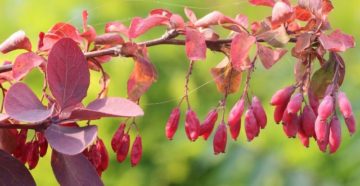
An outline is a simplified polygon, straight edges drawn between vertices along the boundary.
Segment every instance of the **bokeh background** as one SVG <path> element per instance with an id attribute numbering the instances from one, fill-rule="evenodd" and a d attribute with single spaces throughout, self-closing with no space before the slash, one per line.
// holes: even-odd
<path id="1" fill-rule="evenodd" d="M 229 140 L 226 154 L 215 156 L 212 149 L 212 137 L 207 142 L 201 139 L 194 143 L 187 141 L 183 128 L 184 119 L 180 120 L 181 125 L 173 141 L 167 141 L 164 135 L 164 127 L 171 110 L 178 102 L 183 92 L 184 78 L 188 64 L 184 52 L 184 48 L 180 46 L 157 46 L 149 49 L 151 58 L 159 73 L 159 79 L 140 102 L 145 111 L 145 116 L 137 120 L 143 139 L 144 154 L 141 164 L 135 168 L 131 168 L 129 160 L 121 164 L 116 162 L 114 153 L 109 150 L 111 160 L 109 168 L 102 176 L 105 185 L 141 186 L 188 185 L 230 186 L 235 185 L 296 185 L 300 186 L 315 185 L 360 185 L 360 134 L 350 137 L 343 125 L 343 142 L 338 152 L 333 155 L 321 153 L 313 141 L 308 149 L 304 148 L 298 139 L 289 139 L 283 134 L 282 127 L 274 123 L 272 119 L 273 108 L 267 104 L 273 93 L 280 88 L 293 82 L 292 69 L 295 61 L 289 54 L 269 71 L 259 65 L 252 79 L 252 90 L 263 102 L 266 107 L 269 119 L 268 127 L 253 142 L 247 143 L 243 129 L 237 142 Z M 189 6 L 200 17 L 214 10 L 218 10 L 232 16 L 241 13 L 249 16 L 250 21 L 258 20 L 272 13 L 270 9 L 250 6 L 246 0 L 174 0 L 170 1 L 138 0 L 65 0 L 58 1 L 38 0 L 0 0 L 0 42 L 5 39 L 14 32 L 20 29 L 24 30 L 31 39 L 33 43 L 37 43 L 37 36 L 40 31 L 46 31 L 57 22 L 68 22 L 81 28 L 81 11 L 87 9 L 89 13 L 89 23 L 95 27 L 98 33 L 102 33 L 106 22 L 118 20 L 128 25 L 132 17 L 137 16 L 145 17 L 152 8 L 166 8 L 173 12 L 183 15 L 183 6 Z M 202 120 L 210 108 L 216 105 L 221 96 L 217 91 L 208 70 L 217 64 L 222 58 L 220 54 L 209 52 L 206 61 L 197 63 L 191 81 L 190 89 L 198 89 L 192 92 L 190 98 L 192 105 Z M 359 0 L 332 0 L 335 8 L 330 17 L 333 28 L 339 28 L 359 39 L 360 21 Z M 356 47 L 343 54 L 347 67 L 346 80 L 342 88 L 348 95 L 353 104 L 355 114 L 360 120 L 360 51 Z M 111 78 L 110 96 L 126 97 L 126 82 L 133 66 L 129 59 L 117 58 L 104 65 Z M 50 151 L 45 158 L 41 159 L 37 168 L 31 171 L 38 185 L 57 185 L 50 164 Z M 116 119 L 104 119 L 95 122 L 99 127 L 99 134 L 109 148 L 112 135 L 120 120 Z M 39 95 L 43 76 L 35 70 L 25 80 Z M 91 73 L 92 82 L 85 103 L 95 98 L 99 89 L 98 81 L 100 77 L 98 73 Z M 159 28 L 138 39 L 139 41 L 158 37 L 163 33 L 163 28 Z M 0 55 L 0 61 L 13 60 L 16 54 Z M 229 96 L 229 104 L 232 105 L 239 97 L 240 93 Z"/>

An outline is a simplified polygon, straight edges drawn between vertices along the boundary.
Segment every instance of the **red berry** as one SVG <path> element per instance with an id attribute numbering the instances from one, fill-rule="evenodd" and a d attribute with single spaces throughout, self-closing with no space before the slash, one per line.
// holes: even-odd
<path id="1" fill-rule="evenodd" d="M 281 122 L 286 108 L 288 106 L 285 104 L 281 105 L 279 105 L 275 107 L 274 115 L 274 119 L 277 124 Z"/>
<path id="2" fill-rule="evenodd" d="M 318 107 L 320 103 L 319 104 L 319 99 L 314 95 L 313 91 L 309 90 L 308 93 L 308 95 L 309 103 L 315 114 L 316 115 L 317 115 Z"/>
<path id="3" fill-rule="evenodd" d="M 124 130 L 126 126 L 126 124 L 125 123 L 121 123 L 117 130 L 112 138 L 111 142 L 111 146 L 114 152 L 116 152 L 120 143 L 120 142 L 124 135 Z"/>
<path id="4" fill-rule="evenodd" d="M 263 129 L 266 127 L 267 122 L 267 118 L 266 113 L 259 99 L 255 96 L 254 96 L 252 100 L 252 105 L 251 105 L 256 119 L 259 126 Z"/>
<path id="5" fill-rule="evenodd" d="M 237 102 L 232 108 L 229 114 L 228 120 L 228 124 L 229 126 L 233 126 L 237 125 L 241 122 L 241 118 L 244 110 L 245 103 L 244 98 L 239 99 Z"/>
<path id="6" fill-rule="evenodd" d="M 333 105 L 334 100 L 332 96 L 329 95 L 325 96 L 325 97 L 320 104 L 318 108 L 318 117 L 319 117 L 324 120 L 326 120 L 332 113 L 334 109 L 334 103 Z"/>
<path id="7" fill-rule="evenodd" d="M 33 141 L 29 149 L 27 163 L 28 161 L 29 168 L 30 170 L 34 169 L 37 165 L 39 160 L 39 146 L 37 141 Z"/>
<path id="8" fill-rule="evenodd" d="M 166 137 L 170 140 L 172 140 L 174 135 L 176 132 L 178 127 L 180 116 L 180 109 L 177 107 L 173 109 L 167 122 L 165 131 Z"/>
<path id="9" fill-rule="evenodd" d="M 336 116 L 334 116 L 331 121 L 330 126 L 329 141 L 330 153 L 335 153 L 339 147 L 341 142 L 341 126 L 340 122 Z"/>
<path id="10" fill-rule="evenodd" d="M 298 133 L 299 138 L 301 142 L 304 146 L 308 148 L 309 146 L 309 137 L 307 136 L 303 130 L 304 129 L 299 128 Z"/>
<path id="11" fill-rule="evenodd" d="M 208 113 L 206 118 L 204 122 L 201 124 L 200 129 L 200 136 L 201 134 L 206 141 L 212 132 L 218 117 L 218 113 L 217 109 L 213 109 Z"/>
<path id="12" fill-rule="evenodd" d="M 311 107 L 307 105 L 306 105 L 303 110 L 303 112 L 301 116 L 302 117 L 302 121 L 301 125 L 303 130 L 306 135 L 306 136 L 310 137 L 314 136 L 315 130 L 314 132 L 314 128 L 316 117 Z"/>
<path id="13" fill-rule="evenodd" d="M 117 161 L 121 163 L 122 162 L 126 159 L 127 156 L 129 151 L 130 141 L 130 137 L 128 133 L 125 133 L 120 141 L 118 148 L 116 152 L 117 156 Z"/>
<path id="14" fill-rule="evenodd" d="M 220 153 L 225 153 L 227 142 L 227 132 L 225 123 L 222 122 L 218 127 L 213 140 L 213 146 L 214 154 L 216 155 Z"/>
<path id="15" fill-rule="evenodd" d="M 271 101 L 271 105 L 282 105 L 287 103 L 293 93 L 295 89 L 295 87 L 293 86 L 289 86 L 284 88 L 280 90 L 279 90 L 272 96 Z"/>
<path id="16" fill-rule="evenodd" d="M 294 95 L 290 100 L 287 106 L 287 112 L 295 114 L 296 113 L 299 111 L 300 111 L 302 105 L 303 99 L 303 95 L 300 93 L 298 93 Z"/>
<path id="17" fill-rule="evenodd" d="M 356 123 L 354 115 L 352 115 L 348 118 L 345 118 L 345 122 L 347 126 L 348 130 L 351 136 L 352 135 L 355 133 L 356 129 Z"/>
<path id="18" fill-rule="evenodd" d="M 286 108 L 283 114 L 282 121 L 282 123 L 286 125 L 292 122 L 294 117 L 297 115 L 292 113 L 291 113 L 287 111 L 287 110 Z"/>
<path id="19" fill-rule="evenodd" d="M 142 141 L 141 136 L 138 135 L 135 139 L 135 140 L 132 146 L 131 153 L 131 157 L 130 155 L 131 161 L 132 166 L 136 166 L 141 160 L 142 154 Z"/>
<path id="20" fill-rule="evenodd" d="M 39 153 L 40 157 L 44 157 L 46 154 L 48 147 L 48 143 L 46 140 L 41 143 L 39 141 Z"/>
<path id="21" fill-rule="evenodd" d="M 349 118 L 353 113 L 351 104 L 344 92 L 339 92 L 338 95 L 338 104 L 341 112 L 344 117 L 345 118 Z"/>
<path id="22" fill-rule="evenodd" d="M 193 110 L 189 109 L 188 110 L 186 114 L 185 130 L 188 138 L 192 141 L 196 141 L 199 135 L 200 131 L 200 123 L 198 118 L 196 114 Z"/>
<path id="23" fill-rule="evenodd" d="M 248 141 L 252 141 L 255 137 L 256 136 L 258 135 L 259 127 L 257 123 L 256 119 L 253 113 L 252 109 L 248 109 L 245 114 L 245 128 L 246 134 Z"/>
<path id="24" fill-rule="evenodd" d="M 315 132 L 317 141 L 322 142 L 328 141 L 329 130 L 329 126 L 326 121 L 327 120 L 324 120 L 319 117 L 318 116 L 315 122 Z"/>
<path id="25" fill-rule="evenodd" d="M 97 146 L 97 150 L 100 154 L 101 158 L 101 162 L 99 166 L 99 167 L 101 170 L 102 171 L 106 170 L 108 166 L 109 162 L 109 158 L 107 150 L 102 140 L 99 138 L 97 141 L 96 148 Z"/>
<path id="26" fill-rule="evenodd" d="M 295 138 L 297 133 L 298 133 L 299 127 L 299 123 L 301 122 L 299 116 L 292 114 L 291 121 L 287 123 L 284 122 L 283 127 L 283 129 L 285 133 L 287 136 L 287 137 L 291 138 Z"/>

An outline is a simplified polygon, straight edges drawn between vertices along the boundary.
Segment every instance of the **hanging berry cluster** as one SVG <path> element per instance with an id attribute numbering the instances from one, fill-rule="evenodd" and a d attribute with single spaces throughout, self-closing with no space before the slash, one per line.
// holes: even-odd
<path id="1" fill-rule="evenodd" d="M 341 142 L 341 126 L 337 113 L 339 109 L 351 135 L 356 131 L 355 119 L 350 102 L 340 88 L 343 83 L 345 74 L 345 63 L 340 54 L 355 46 L 354 38 L 338 30 L 325 34 L 331 29 L 328 16 L 334 8 L 330 0 L 298 0 L 298 4 L 291 4 L 289 0 L 249 0 L 250 5 L 271 7 L 271 15 L 263 20 L 250 22 L 246 16 L 241 14 L 231 17 L 216 10 L 200 18 L 189 8 L 184 9 L 186 21 L 182 16 L 163 9 L 153 9 L 146 18 L 134 17 L 129 27 L 117 21 L 106 23 L 104 34 L 97 34 L 95 29 L 87 23 L 88 13 L 83 11 L 83 27 L 81 31 L 69 23 L 58 22 L 47 32 L 40 32 L 37 47 L 33 46 L 23 30 L 16 32 L 0 44 L 0 52 L 6 54 L 15 50 L 27 50 L 12 61 L 5 61 L 0 68 L 0 88 L 4 97 L 0 110 L 0 137 L 3 147 L 0 151 L 0 163 L 8 168 L 13 175 L 28 175 L 20 178 L 15 176 L 0 182 L 19 185 L 36 185 L 27 169 L 22 165 L 27 163 L 30 169 L 35 167 L 40 157 L 45 155 L 48 144 L 52 150 L 51 165 L 56 178 L 61 185 L 70 185 L 82 179 L 84 185 L 103 185 L 99 175 L 108 168 L 109 157 L 104 143 L 98 135 L 94 121 L 106 117 L 125 117 L 126 122 L 144 114 L 140 106 L 140 99 L 158 79 L 156 68 L 149 58 L 148 47 L 160 45 L 184 45 L 186 55 L 190 63 L 185 79 L 185 91 L 183 97 L 171 113 L 166 126 L 165 134 L 168 139 L 173 139 L 179 124 L 182 104 L 187 103 L 184 126 L 186 135 L 190 141 L 196 141 L 201 135 L 206 141 L 217 127 L 213 139 L 214 154 L 226 152 L 227 139 L 229 130 L 233 140 L 237 140 L 241 130 L 241 121 L 244 120 L 245 133 L 248 141 L 254 140 L 267 125 L 268 120 L 260 99 L 254 95 L 249 82 L 256 68 L 262 65 L 267 70 L 276 64 L 288 52 L 285 48 L 286 44 L 295 43 L 290 53 L 296 60 L 294 71 L 295 83 L 276 92 L 270 103 L 275 106 L 274 117 L 276 123 L 282 123 L 285 134 L 289 137 L 299 137 L 305 146 L 309 146 L 310 137 L 315 139 L 321 151 L 333 153 L 338 150 Z M 195 65 L 201 65 L 200 61 L 206 60 L 207 49 L 224 54 L 224 59 L 210 71 L 218 90 L 224 96 L 215 107 L 211 109 L 202 124 L 189 101 L 189 82 Z M 125 122 L 120 124 L 111 141 L 111 146 L 119 162 L 123 162 L 130 152 L 130 159 L 132 166 L 138 165 L 142 155 L 142 140 L 137 126 L 134 122 L 129 125 Z M 118 56 L 132 58 L 134 62 L 134 68 L 127 82 L 128 99 L 107 96 L 111 76 L 101 66 Z M 44 76 L 40 100 L 22 80 L 34 69 L 38 69 Z M 101 73 L 100 89 L 96 98 L 86 106 L 82 103 L 90 84 L 90 70 Z M 166 27 L 165 35 L 152 40 L 137 42 L 138 37 L 159 26 Z M 239 99 L 230 110 L 227 97 L 232 94 L 240 94 Z M 228 37 L 222 38 L 216 31 L 218 27 L 229 31 Z M 131 145 L 129 130 L 135 127 L 137 135 Z M 35 134 L 28 139 L 27 130 L 34 130 Z M 244 89 L 240 91 L 242 79 L 245 74 Z M 217 123 L 219 112 L 222 118 Z"/>

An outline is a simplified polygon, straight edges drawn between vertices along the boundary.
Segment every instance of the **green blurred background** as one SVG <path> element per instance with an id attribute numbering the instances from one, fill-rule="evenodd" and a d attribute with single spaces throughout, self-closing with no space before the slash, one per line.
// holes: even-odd
<path id="1" fill-rule="evenodd" d="M 268 127 L 251 143 L 246 141 L 243 128 L 239 140 L 235 142 L 229 139 L 226 155 L 213 156 L 212 139 L 208 141 L 199 140 L 194 143 L 188 141 L 181 125 L 173 141 L 167 141 L 164 135 L 164 126 L 171 110 L 177 103 L 183 92 L 184 78 L 188 64 L 182 46 L 157 46 L 149 49 L 151 60 L 158 68 L 159 78 L 142 100 L 141 104 L 145 111 L 145 116 L 137 121 L 139 125 L 143 139 L 144 156 L 139 166 L 132 169 L 128 160 L 121 164 L 116 162 L 114 153 L 109 151 L 111 161 L 108 170 L 102 175 L 105 185 L 139 186 L 144 185 L 156 186 L 171 185 L 214 185 L 218 186 L 237 185 L 297 185 L 301 186 L 312 185 L 360 185 L 360 138 L 358 134 L 350 138 L 343 124 L 343 142 L 338 152 L 334 155 L 320 153 L 315 143 L 312 141 L 309 149 L 304 148 L 298 139 L 287 139 L 283 133 L 282 127 L 275 124 L 272 119 L 273 109 L 267 104 L 273 93 L 280 88 L 293 82 L 292 70 L 295 60 L 288 55 L 268 72 L 259 66 L 252 79 L 252 90 L 265 104 L 269 119 Z M 137 0 L 64 0 L 59 1 L 37 0 L 0 0 L 0 42 L 16 31 L 22 28 L 31 39 L 33 43 L 37 43 L 37 36 L 40 31 L 47 31 L 55 22 L 66 21 L 81 29 L 81 11 L 87 9 L 89 13 L 89 23 L 95 27 L 98 33 L 102 33 L 106 22 L 118 20 L 128 25 L 132 16 L 145 17 L 152 8 L 165 8 L 182 15 L 184 5 L 192 8 L 196 13 L 200 17 L 214 10 L 219 10 L 231 16 L 241 13 L 248 15 L 251 21 L 258 20 L 270 14 L 271 9 L 251 6 L 244 0 L 177 0 L 169 1 Z M 220 54 L 209 52 L 207 60 L 196 64 L 194 74 L 191 79 L 191 90 L 207 83 L 190 95 L 192 105 L 202 120 L 210 108 L 216 105 L 221 96 L 217 91 L 208 70 L 217 64 L 222 58 Z M 353 35 L 359 40 L 360 22 L 359 0 L 333 0 L 335 8 L 330 17 L 333 28 L 340 28 L 345 32 Z M 350 50 L 343 55 L 348 67 L 345 82 L 342 89 L 346 92 L 353 104 L 355 114 L 360 120 L 360 77 L 360 51 L 356 48 Z M 133 66 L 129 59 L 117 58 L 104 65 L 111 78 L 110 96 L 126 97 L 126 82 Z M 49 151 L 36 169 L 31 171 L 38 185 L 58 185 L 51 170 Z M 120 119 L 105 119 L 94 122 L 99 125 L 99 133 L 108 147 L 113 133 Z M 42 79 L 40 73 L 35 70 L 24 81 L 40 94 Z M 95 98 L 99 89 L 99 73 L 92 73 L 92 82 L 86 102 Z M 139 41 L 158 37 L 164 32 L 160 27 L 138 39 Z M 0 61 L 13 60 L 16 54 L 0 55 Z M 239 94 L 230 95 L 229 104 L 231 105 L 238 99 Z M 172 101 L 161 103 L 168 100 Z"/>

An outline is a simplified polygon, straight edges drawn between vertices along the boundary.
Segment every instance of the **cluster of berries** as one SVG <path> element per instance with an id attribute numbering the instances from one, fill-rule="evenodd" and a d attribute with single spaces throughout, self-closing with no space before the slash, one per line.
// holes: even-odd
<path id="1" fill-rule="evenodd" d="M 39 158 L 45 156 L 48 147 L 48 143 L 43 133 L 41 132 L 37 132 L 35 133 L 35 137 L 31 141 L 27 141 L 28 130 L 26 129 L 22 129 L 17 133 L 16 142 L 16 147 L 14 151 L 13 152 L 14 157 L 15 157 L 23 163 L 28 165 L 30 170 L 35 168 L 38 164 Z"/>
<path id="2" fill-rule="evenodd" d="M 102 172 L 106 170 L 108 166 L 109 162 L 109 158 L 108 153 L 105 146 L 103 142 L 100 138 L 97 138 L 97 139 L 94 144 L 93 144 L 83 151 L 83 153 L 88 159 L 95 168 L 99 175 L 100 177 L 102 173 Z"/>
<path id="3" fill-rule="evenodd" d="M 355 124 L 355 119 L 353 114 L 351 105 L 345 94 L 346 93 L 334 91 L 334 89 L 330 87 L 326 92 L 324 97 L 321 101 L 309 91 L 308 96 L 310 105 L 307 104 L 302 92 L 296 93 L 294 94 L 296 87 L 292 86 L 288 86 L 276 92 L 271 99 L 271 104 L 275 107 L 274 118 L 277 124 L 278 123 L 282 122 L 284 131 L 287 136 L 295 138 L 297 134 L 304 146 L 309 147 L 309 140 L 313 137 L 317 142 L 318 146 L 321 151 L 326 152 L 329 145 L 330 153 L 336 152 L 340 145 L 341 141 L 341 125 L 336 113 L 336 102 L 338 103 L 339 109 L 343 116 L 347 125 L 350 134 L 352 134 L 356 131 Z"/>
<path id="4" fill-rule="evenodd" d="M 114 152 L 116 153 L 117 157 L 117 161 L 121 163 L 125 160 L 129 152 L 130 148 L 130 139 L 129 130 L 125 132 L 126 123 L 121 123 L 119 127 L 115 133 L 111 141 L 111 146 Z M 130 154 L 130 158 L 131 164 L 132 166 L 136 166 L 141 160 L 142 154 L 142 139 L 140 135 L 138 134 L 133 142 Z"/>
<path id="5" fill-rule="evenodd" d="M 213 149 L 215 154 L 225 153 L 227 142 L 227 131 L 229 127 L 229 129 L 233 140 L 237 140 L 240 132 L 241 124 L 241 118 L 243 114 L 245 107 L 245 100 L 243 96 L 232 108 L 229 114 L 228 120 L 228 124 L 225 123 L 224 120 L 221 121 L 216 130 L 213 140 Z M 185 131 L 187 136 L 190 141 L 196 141 L 201 135 L 206 141 L 211 134 L 215 126 L 218 116 L 218 112 L 219 108 L 217 108 L 210 110 L 205 119 L 201 124 L 195 112 L 190 108 L 186 111 L 185 124 Z M 246 135 L 249 141 L 253 140 L 257 136 L 259 135 L 261 129 L 265 128 L 267 121 L 266 113 L 259 99 L 255 96 L 254 96 L 245 114 L 245 129 Z M 166 125 L 165 131 L 166 137 L 170 140 L 172 140 L 178 128 L 180 117 L 180 111 L 179 107 L 175 107 L 172 111 Z"/>

